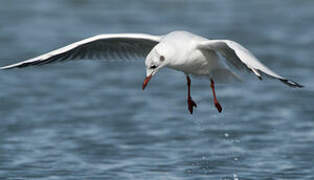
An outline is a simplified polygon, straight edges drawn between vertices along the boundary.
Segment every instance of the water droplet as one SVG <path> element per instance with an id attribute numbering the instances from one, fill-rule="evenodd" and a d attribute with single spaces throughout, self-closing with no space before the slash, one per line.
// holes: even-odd
<path id="1" fill-rule="evenodd" d="M 238 176 L 236 175 L 238 174 L 233 174 L 233 176 L 234 180 L 239 180 Z"/>

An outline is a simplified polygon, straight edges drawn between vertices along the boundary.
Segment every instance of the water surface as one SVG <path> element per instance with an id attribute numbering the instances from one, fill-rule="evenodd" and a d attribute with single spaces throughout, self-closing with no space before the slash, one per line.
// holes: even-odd
<path id="1" fill-rule="evenodd" d="M 220 115 L 213 105 L 208 80 L 192 79 L 192 96 L 199 105 L 192 117 L 188 112 L 186 104 L 186 87 L 185 76 L 179 72 L 168 70 L 161 71 L 151 82 L 144 93 L 140 88 L 145 75 L 144 61 L 118 62 L 86 61 L 65 63 L 25 69 L 0 72 L 0 179 L 49 179 L 53 180 L 76 179 L 283 179 L 314 179 L 313 171 L 314 153 L 314 113 L 313 52 L 314 42 L 314 2 L 310 1 L 283 0 L 267 1 L 204 1 L 200 0 L 190 1 L 165 0 L 155 1 L 128 1 L 116 0 L 110 1 L 84 0 L 52 1 L 30 0 L 26 1 L 13 0 L 2 2 L 0 8 L 0 65 L 5 65 L 26 59 L 90 36 L 103 33 L 134 32 L 161 34 L 180 29 L 200 34 L 213 39 L 230 39 L 238 41 L 250 49 L 266 64 L 277 72 L 305 85 L 304 89 L 292 89 L 274 80 L 257 81 L 254 77 L 241 84 L 223 85 L 217 87 L 217 95 L 224 109 Z"/>

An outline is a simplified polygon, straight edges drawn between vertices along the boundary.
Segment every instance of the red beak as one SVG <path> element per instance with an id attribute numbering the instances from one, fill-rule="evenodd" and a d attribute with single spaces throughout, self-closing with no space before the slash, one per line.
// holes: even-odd
<path id="1" fill-rule="evenodd" d="M 143 91 L 152 77 L 152 73 L 151 75 L 147 76 L 144 80 L 142 87 Z"/>

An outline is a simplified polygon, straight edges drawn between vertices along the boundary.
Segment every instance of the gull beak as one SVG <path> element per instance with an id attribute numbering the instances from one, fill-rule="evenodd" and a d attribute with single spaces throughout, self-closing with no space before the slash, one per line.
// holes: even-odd
<path id="1" fill-rule="evenodd" d="M 147 69 L 146 74 L 146 79 L 145 77 L 142 87 L 143 91 L 144 90 L 150 80 L 155 73 L 155 71 L 153 70 Z"/>

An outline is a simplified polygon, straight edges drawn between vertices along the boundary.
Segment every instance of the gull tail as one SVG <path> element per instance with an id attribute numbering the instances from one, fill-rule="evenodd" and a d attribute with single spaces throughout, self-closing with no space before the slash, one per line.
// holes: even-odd
<path id="1" fill-rule="evenodd" d="M 212 70 L 212 71 L 210 75 L 214 80 L 215 82 L 220 83 L 240 82 L 239 81 L 241 82 L 242 80 L 237 74 L 227 69 L 226 69 L 220 68 L 222 69 L 218 69 Z"/>

